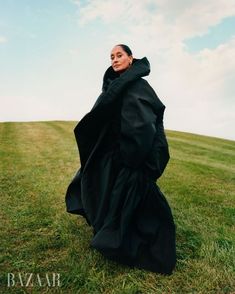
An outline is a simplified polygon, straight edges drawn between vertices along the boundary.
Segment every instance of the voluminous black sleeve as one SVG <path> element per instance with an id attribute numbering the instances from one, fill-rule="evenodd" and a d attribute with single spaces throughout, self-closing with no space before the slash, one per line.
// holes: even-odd
<path id="1" fill-rule="evenodd" d="M 157 116 L 151 104 L 151 102 L 146 99 L 146 95 L 148 95 L 148 91 L 144 88 L 139 89 L 135 87 L 128 89 L 123 98 L 123 101 L 121 113 L 120 140 L 120 148 L 121 160 L 123 164 L 133 168 L 137 168 L 143 163 L 151 149 L 156 132 L 156 124 Z"/>

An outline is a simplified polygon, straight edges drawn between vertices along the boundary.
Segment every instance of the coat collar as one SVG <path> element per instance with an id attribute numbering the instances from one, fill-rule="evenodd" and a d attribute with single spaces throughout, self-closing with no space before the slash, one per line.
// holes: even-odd
<path id="1" fill-rule="evenodd" d="M 111 104 L 115 101 L 120 93 L 128 86 L 130 82 L 137 80 L 139 78 L 146 76 L 150 73 L 150 65 L 148 59 L 145 57 L 141 59 L 134 59 L 131 67 L 119 76 L 110 66 L 105 72 L 103 80 L 103 90 L 101 94 L 96 101 L 91 111 L 91 112 L 95 112 L 100 110 L 99 109 Z M 102 111 L 104 114 L 103 110 Z"/>
<path id="2" fill-rule="evenodd" d="M 145 76 L 149 75 L 150 71 L 150 64 L 147 58 L 143 57 L 142 59 L 138 59 L 134 58 L 133 61 L 132 66 L 127 70 L 123 73 L 121 75 L 114 71 L 111 65 L 106 71 L 103 77 L 103 82 L 102 91 L 106 91 L 111 83 L 116 79 L 120 77 L 122 77 L 123 80 L 127 82 L 131 80 L 135 80 L 136 78 Z"/>

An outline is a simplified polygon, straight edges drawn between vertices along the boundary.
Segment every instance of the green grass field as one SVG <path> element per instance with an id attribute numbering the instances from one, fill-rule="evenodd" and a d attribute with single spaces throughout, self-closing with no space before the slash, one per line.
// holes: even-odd
<path id="1" fill-rule="evenodd" d="M 89 242 L 92 236 L 92 231 L 83 218 L 66 213 L 64 200 L 66 188 L 79 167 L 79 156 L 73 132 L 76 122 L 51 121 L 53 122 L 0 123 L 1 143 L 1 182 L 0 215 L 0 293 L 97 293 L 114 294 L 137 293 L 235 293 L 235 141 L 221 139 L 167 130 L 167 137 L 170 145 L 171 159 L 165 173 L 159 181 L 159 185 L 166 196 L 172 208 L 177 228 L 177 249 L 178 263 L 172 276 L 164 276 L 137 269 L 130 269 L 105 259 L 97 252 L 90 249 Z M 58 273 L 60 277 L 60 287 L 40 286 L 34 279 L 34 284 L 27 287 L 20 284 L 18 274 L 33 273 L 34 277 L 38 274 L 42 278 L 47 274 Z M 8 273 L 15 273 L 15 285 L 7 286 Z"/>

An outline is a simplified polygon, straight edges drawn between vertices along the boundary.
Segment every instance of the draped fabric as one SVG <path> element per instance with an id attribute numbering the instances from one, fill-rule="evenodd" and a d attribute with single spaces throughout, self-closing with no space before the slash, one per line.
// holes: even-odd
<path id="1" fill-rule="evenodd" d="M 175 266 L 176 261 L 175 244 L 175 226 L 171 210 L 164 195 L 156 184 L 157 179 L 161 176 L 170 158 L 163 123 L 163 118 L 165 107 L 147 81 L 142 78 L 150 73 L 150 64 L 145 56 L 141 59 L 134 59 L 133 65 L 121 75 L 114 72 L 110 66 L 104 74 L 102 92 L 89 113 L 77 124 L 74 131 L 80 157 L 81 165 L 68 187 L 65 198 L 67 212 L 83 216 L 94 229 L 94 235 L 91 241 L 91 246 L 108 258 L 127 265 L 145 269 L 155 272 L 166 274 L 171 274 Z"/>

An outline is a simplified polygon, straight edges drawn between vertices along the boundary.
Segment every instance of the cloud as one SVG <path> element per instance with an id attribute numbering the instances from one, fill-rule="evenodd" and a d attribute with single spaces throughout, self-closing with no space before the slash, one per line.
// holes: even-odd
<path id="1" fill-rule="evenodd" d="M 167 106 L 167 124 L 168 128 L 214 135 L 214 136 L 229 137 L 235 139 L 233 130 L 235 122 L 234 116 L 235 110 L 235 105 L 234 101 L 235 91 L 234 83 L 235 77 L 235 39 L 231 39 L 228 43 L 222 44 L 214 49 L 205 49 L 198 53 L 191 55 L 185 51 L 175 48 L 168 51 L 166 60 L 161 66 L 157 65 L 157 61 L 153 61 L 156 63 L 156 75 L 151 79 L 152 83 L 162 96 Z"/>
<path id="2" fill-rule="evenodd" d="M 86 2 L 77 0 L 73 2 L 78 6 L 78 15 L 79 23 L 83 25 L 99 19 L 106 25 L 120 26 L 122 28 L 118 34 L 119 38 L 126 40 L 130 40 L 137 48 L 146 47 L 155 51 L 163 50 L 177 46 L 183 46 L 184 40 L 190 38 L 201 35 L 206 34 L 211 26 L 214 26 L 221 22 L 224 18 L 235 15 L 235 0 L 227 0 L 226 3 L 222 0 L 208 0 L 206 4 L 203 0 L 174 1 L 166 0 L 144 0 L 140 1 L 130 0 L 121 0 L 117 1 L 105 0 L 91 0 Z M 115 35 L 111 37 L 115 41 Z"/>
<path id="3" fill-rule="evenodd" d="M 213 0 L 204 1 L 202 0 L 195 1 L 195 0 L 173 2 L 168 0 L 158 0 L 159 9 L 159 13 L 162 13 L 167 20 L 174 25 L 176 33 L 181 36 L 181 40 L 182 39 L 188 38 L 193 36 L 205 34 L 208 30 L 208 28 L 217 24 L 223 19 L 227 17 L 231 16 L 235 14 L 235 3 L 233 0 L 229 0 L 225 2 L 222 0 L 213 1 Z"/>
<path id="4" fill-rule="evenodd" d="M 121 42 L 129 44 L 137 56 L 147 55 L 151 61 L 152 73 L 149 78 L 153 87 L 167 105 L 166 124 L 168 128 L 221 136 L 229 136 L 233 130 L 235 106 L 233 102 L 234 98 L 234 88 L 232 80 L 235 76 L 235 39 L 233 38 L 228 42 L 213 49 L 205 49 L 193 54 L 188 52 L 184 42 L 186 39 L 206 34 L 212 26 L 218 25 L 224 18 L 235 15 L 235 0 L 229 0 L 210 0 L 206 1 L 200 0 L 177 1 L 163 0 L 154 1 L 150 0 L 137 1 L 131 0 L 121 0 L 117 1 L 105 0 L 93 0 L 85 2 L 76 1 L 78 8 L 79 22 L 83 25 L 100 20 L 106 25 L 115 27 L 120 26 L 120 30 L 109 36 L 108 44 L 112 45 Z"/>
<path id="5" fill-rule="evenodd" d="M 81 51 L 79 48 L 72 48 L 68 50 L 68 52 L 71 56 L 75 57 L 75 58 L 80 56 L 81 54 L 80 50 Z"/>
<path id="6" fill-rule="evenodd" d="M 87 23 L 96 19 L 100 19 L 106 23 L 110 22 L 121 21 L 135 22 L 135 21 L 140 19 L 140 17 L 143 21 L 145 17 L 148 16 L 148 11 L 144 8 L 153 1 L 145 0 L 140 1 L 126 0 L 115 1 L 107 0 L 95 0 L 85 3 L 82 1 L 73 1 L 78 6 L 79 18 L 79 23 L 83 24 Z"/>
<path id="7" fill-rule="evenodd" d="M 0 43 L 6 43 L 8 41 L 6 37 L 2 36 L 0 36 Z"/>
<path id="8" fill-rule="evenodd" d="M 84 24 L 95 20 L 96 19 L 100 19 L 107 23 L 112 23 L 116 22 L 120 23 L 128 23 L 129 26 L 135 26 L 139 24 L 139 26 L 149 27 L 153 33 L 152 27 L 156 32 L 162 29 L 162 25 L 164 25 L 165 29 L 169 29 L 182 40 L 197 35 L 205 34 L 210 26 L 213 26 L 219 23 L 223 18 L 231 16 L 235 14 L 235 2 L 232 0 L 223 1 L 225 0 L 208 0 L 205 4 L 204 0 L 173 1 L 167 0 L 144 0 L 140 1 L 130 0 L 121 0 L 117 1 L 107 0 L 91 0 L 86 2 L 80 1 L 73 1 L 78 6 L 79 18 L 80 23 Z M 156 25 L 161 25 L 160 28 Z"/>

